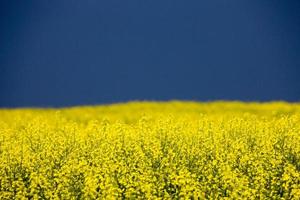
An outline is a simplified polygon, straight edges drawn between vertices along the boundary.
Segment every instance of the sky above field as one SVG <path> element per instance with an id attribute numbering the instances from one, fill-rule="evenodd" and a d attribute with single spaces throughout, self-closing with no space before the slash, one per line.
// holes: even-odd
<path id="1" fill-rule="evenodd" d="M 234 0 L 230 1 L 220 0 L 192 0 L 188 1 L 170 0 L 153 0 L 149 1 L 133 0 L 128 1 L 120 0 L 101 1 L 97 0 L 46 0 L 26 1 L 4 0 L 0 2 L 0 107 L 49 106 L 66 106 L 120 102 L 134 100 L 197 100 L 201 101 L 218 100 L 267 101 L 275 100 L 300 101 L 300 1 L 284 1 L 280 0 L 266 1 L 256 0 L 248 1 Z"/>

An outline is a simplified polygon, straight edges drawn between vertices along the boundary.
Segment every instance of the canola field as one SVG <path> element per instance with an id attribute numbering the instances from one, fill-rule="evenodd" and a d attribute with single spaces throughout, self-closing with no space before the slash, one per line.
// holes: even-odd
<path id="1" fill-rule="evenodd" d="M 0 199 L 195 199 L 300 199 L 300 104 L 280 102 L 266 103 L 218 102 L 203 103 L 171 101 L 173 102 L 134 102 L 110 105 L 77 107 L 60 109 L 0 109 Z"/>

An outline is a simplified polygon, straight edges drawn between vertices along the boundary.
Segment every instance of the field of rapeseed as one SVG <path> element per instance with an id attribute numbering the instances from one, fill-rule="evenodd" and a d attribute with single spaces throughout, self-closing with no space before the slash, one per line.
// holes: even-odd
<path id="1" fill-rule="evenodd" d="M 152 102 L 132 102 L 132 103 L 103 106 L 78 107 L 62 109 L 0 109 L 0 199 L 145 199 L 279 199 L 299 199 L 300 195 L 300 104 L 278 103 L 263 103 L 217 102 L 211 103 L 177 102 L 156 103 Z"/>

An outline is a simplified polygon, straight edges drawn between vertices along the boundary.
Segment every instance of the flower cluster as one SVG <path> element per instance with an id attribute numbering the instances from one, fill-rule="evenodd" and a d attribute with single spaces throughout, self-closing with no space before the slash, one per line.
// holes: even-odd
<path id="1" fill-rule="evenodd" d="M 105 106 L 78 107 L 61 109 L 28 109 L 0 110 L 0 199 L 180 199 L 296 199 L 300 197 L 300 105 L 280 102 L 274 103 L 263 103 L 218 102 L 210 103 L 182 102 L 134 102 Z"/>

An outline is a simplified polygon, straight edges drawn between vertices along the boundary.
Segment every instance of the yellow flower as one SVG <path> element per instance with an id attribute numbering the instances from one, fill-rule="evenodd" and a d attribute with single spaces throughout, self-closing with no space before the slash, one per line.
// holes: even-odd
<path id="1" fill-rule="evenodd" d="M 105 106 L 78 107 L 63 109 L 30 109 L 0 110 L 0 199 L 143 199 L 296 199 L 300 196 L 299 169 L 300 145 L 300 104 L 295 103 L 291 104 L 282 102 L 262 103 L 222 102 L 204 103 L 175 101 L 166 103 L 150 102 L 135 102 Z"/>

